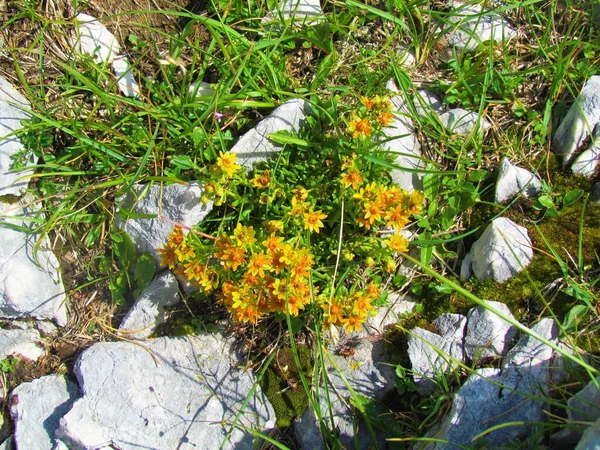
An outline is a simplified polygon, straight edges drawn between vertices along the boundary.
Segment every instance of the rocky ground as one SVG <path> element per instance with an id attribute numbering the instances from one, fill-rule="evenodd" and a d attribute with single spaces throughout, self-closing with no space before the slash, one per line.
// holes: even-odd
<path id="1" fill-rule="evenodd" d="M 96 449 L 255 448 L 258 441 L 267 448 L 269 439 L 280 439 L 274 406 L 260 387 L 247 351 L 221 322 L 217 331 L 185 336 L 153 337 L 175 308 L 183 308 L 181 298 L 192 288 L 168 270 L 159 271 L 131 307 L 117 308 L 102 298 L 107 292 L 93 288 L 74 291 L 83 278 L 65 268 L 78 265 L 69 259 L 70 252 L 55 252 L 61 243 L 31 232 L 45 216 L 37 199 L 24 194 L 31 171 L 9 172 L 11 156 L 23 150 L 21 142 L 13 135 L 34 110 L 16 73 L 5 65 L 0 81 L 0 193 L 3 225 L 0 235 L 0 356 L 4 400 L 0 440 L 2 449 Z M 535 425 L 547 421 L 552 387 L 564 381 L 576 363 L 594 371 L 592 359 L 582 360 L 568 340 L 559 340 L 559 329 L 550 314 L 531 324 L 521 324 L 504 303 L 488 301 L 461 314 L 442 314 L 428 328 L 411 327 L 403 344 L 414 375 L 410 380 L 422 398 L 436 390 L 441 377 L 453 378 L 463 367 L 473 367 L 424 437 L 435 439 L 414 444 L 418 448 L 455 448 L 472 445 L 473 439 L 496 425 L 514 424 L 485 433 L 489 449 L 534 436 Z M 386 439 L 404 437 L 373 406 L 398 389 L 398 371 L 384 344 L 387 329 L 418 307 L 410 296 L 390 294 L 390 304 L 369 320 L 364 329 L 327 346 L 323 365 L 328 376 L 312 380 L 323 417 L 312 404 L 292 425 L 290 447 L 306 449 L 327 448 L 329 438 L 347 448 L 393 447 Z M 114 201 L 122 208 L 136 212 L 128 218 L 117 218 L 116 226 L 130 236 L 138 253 L 147 252 L 160 263 L 157 249 L 165 242 L 175 223 L 191 228 L 206 218 L 214 204 L 201 202 L 204 188 L 200 180 L 183 185 L 134 185 L 127 195 Z M 425 89 L 415 92 L 410 103 L 392 80 L 388 83 L 396 116 L 383 147 L 400 153 L 395 162 L 404 168 L 391 171 L 394 182 L 408 191 L 423 188 L 422 166 L 422 149 L 413 117 L 434 115 L 451 136 L 468 136 L 485 132 L 493 125 L 478 112 L 459 108 L 445 109 L 438 95 Z M 535 250 L 527 229 L 506 217 L 498 217 L 485 228 L 463 259 L 460 277 L 506 282 L 530 264 Z M 600 76 L 590 76 L 553 136 L 555 147 L 575 173 L 593 178 L 600 160 Z M 94 19 L 126 9 L 127 2 L 92 4 L 77 19 L 81 37 L 79 51 L 95 56 L 99 64 L 112 64 L 122 96 L 137 97 L 141 88 L 128 70 L 128 58 L 119 54 L 118 43 L 127 39 L 118 15 L 107 21 Z M 231 150 L 246 169 L 275 155 L 282 148 L 266 136 L 276 131 L 298 132 L 305 124 L 311 105 L 295 98 L 280 105 L 236 141 Z M 568 400 L 568 422 L 595 422 L 588 430 L 566 428 L 553 436 L 552 446 L 591 449 L 598 445 L 598 378 Z M 509 39 L 516 33 L 500 14 L 491 13 L 476 21 L 467 21 L 451 35 L 447 45 L 458 51 L 479 43 Z M 535 198 L 543 192 L 540 177 L 504 158 L 500 163 L 494 201 L 506 204 L 517 196 Z M 322 13 L 319 3 L 307 2 L 296 12 L 312 18 Z M 319 421 L 325 419 L 336 436 L 323 436 Z M 154 30 L 178 25 L 158 21 L 151 22 Z M 600 201 L 599 183 L 593 186 L 591 201 Z M 404 65 L 414 65 L 414 55 L 406 51 Z M 195 85 L 205 95 L 212 95 L 209 85 Z M 291 2 L 281 5 L 282 15 L 290 15 Z M 60 14 L 71 19 L 72 8 L 64 8 Z M 160 9 L 160 4 L 147 4 L 148 9 Z M 55 45 L 69 48 L 67 41 Z"/>

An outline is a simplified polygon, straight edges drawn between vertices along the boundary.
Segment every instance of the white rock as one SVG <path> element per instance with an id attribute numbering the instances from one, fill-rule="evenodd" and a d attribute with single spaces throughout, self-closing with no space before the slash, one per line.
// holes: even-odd
<path id="1" fill-rule="evenodd" d="M 381 148 L 395 155 L 395 164 L 401 167 L 392 169 L 390 175 L 394 183 L 403 189 L 410 191 L 421 188 L 422 184 L 422 174 L 419 170 L 424 167 L 419 143 L 415 133 L 415 129 L 408 115 L 409 110 L 403 97 L 401 96 L 395 96 L 390 99 L 394 107 L 394 119 L 391 125 L 382 129 L 382 131 L 386 139 L 393 138 L 381 144 Z"/>
<path id="2" fill-rule="evenodd" d="M 15 431 L 14 440 L 18 449 L 53 450 L 55 445 L 55 433 L 58 427 L 60 418 L 69 411 L 79 392 L 78 387 L 63 376 L 55 375 L 48 375 L 28 383 L 23 383 L 13 390 L 10 395 L 10 412 L 15 425 Z"/>
<path id="3" fill-rule="evenodd" d="M 128 450 L 144 448 L 161 449 L 190 448 L 194 445 L 208 449 L 254 449 L 252 434 L 233 426 L 233 421 L 239 416 L 238 424 L 268 434 L 267 426 L 275 422 L 274 412 L 266 400 L 251 371 L 243 369 L 243 360 L 235 353 L 233 340 L 224 338 L 221 334 L 204 334 L 199 336 L 176 338 L 162 338 L 145 341 L 143 346 L 127 342 L 108 342 L 98 343 L 87 349 L 79 358 L 74 369 L 83 391 L 83 396 L 60 421 L 59 437 L 72 448 L 89 450 L 108 446 Z M 242 404 L 253 387 L 257 388 L 242 412 Z M 231 430 L 230 439 L 225 438 Z"/>
<path id="4" fill-rule="evenodd" d="M 202 81 L 203 82 L 193 82 L 189 87 L 189 93 L 197 97 L 206 97 L 214 95 L 215 91 L 210 84 Z"/>
<path id="5" fill-rule="evenodd" d="M 263 18 L 261 22 L 263 25 L 281 21 L 283 22 L 308 23 L 315 23 L 324 17 L 319 0 L 284 0 L 279 6 L 279 7 L 271 11 L 268 15 Z"/>
<path id="6" fill-rule="evenodd" d="M 52 323 L 48 321 L 36 321 L 35 325 L 36 329 L 40 332 L 42 336 L 46 337 L 57 333 L 57 327 Z"/>
<path id="7" fill-rule="evenodd" d="M 407 296 L 401 296 L 392 292 L 388 297 L 389 307 L 380 307 L 376 316 L 371 316 L 368 318 L 367 329 L 363 335 L 365 337 L 369 335 L 375 335 L 384 333 L 386 328 L 398 322 L 401 318 L 404 315 L 412 313 L 415 309 L 417 304 Z"/>
<path id="8" fill-rule="evenodd" d="M 470 51 L 477 49 L 480 44 L 485 44 L 491 41 L 498 43 L 509 40 L 517 34 L 506 22 L 502 17 L 494 13 L 483 10 L 481 5 L 464 5 L 458 2 L 454 2 L 454 7 L 447 19 L 452 30 L 447 43 L 459 51 L 465 50 Z"/>
<path id="9" fill-rule="evenodd" d="M 37 252 L 33 252 L 38 236 L 34 234 L 28 235 L 20 231 L 4 227 L 0 233 L 0 317 L 15 318 L 32 317 L 38 319 L 48 319 L 53 320 L 60 326 L 66 325 L 67 319 L 66 298 L 60 275 L 58 261 L 53 253 L 49 249 L 50 243 L 47 237 L 43 239 Z M 26 206 L 27 199 L 23 199 L 18 204 L 10 205 L 0 202 L 0 226 L 4 222 L 25 228 L 31 229 L 35 222 L 26 218 L 35 219 L 40 207 L 34 206 Z"/>
<path id="10" fill-rule="evenodd" d="M 451 339 L 450 337 L 437 334 L 418 327 L 411 330 L 408 339 L 408 354 L 411 364 L 413 373 L 413 377 L 418 390 L 421 395 L 427 395 L 435 390 L 435 380 L 451 369 L 456 368 L 459 362 L 463 362 L 464 358 L 463 354 L 462 335 L 460 340 Z"/>
<path id="11" fill-rule="evenodd" d="M 518 225 L 506 218 L 497 218 L 488 226 L 482 235 L 473 245 L 471 251 L 471 265 L 474 275 L 480 280 L 491 278 L 498 282 L 503 282 L 520 272 L 529 265 L 533 258 L 532 244 L 526 228 Z"/>
<path id="12" fill-rule="evenodd" d="M 160 324 L 164 323 L 167 317 L 165 308 L 176 305 L 180 301 L 179 294 L 179 288 L 177 280 L 173 274 L 167 271 L 158 276 L 146 287 L 122 321 L 119 328 L 120 331 L 129 331 L 126 333 L 120 333 L 130 339 L 146 339 L 153 333 Z"/>
<path id="13" fill-rule="evenodd" d="M 600 418 L 597 420 L 585 430 L 581 439 L 575 448 L 575 450 L 596 450 L 600 449 Z"/>
<path id="14" fill-rule="evenodd" d="M 122 94 L 128 97 L 140 97 L 140 87 L 133 75 L 127 58 L 123 56 L 117 56 L 112 62 L 113 69 L 117 80 L 118 86 Z"/>
<path id="15" fill-rule="evenodd" d="M 338 441 L 343 448 L 354 448 L 355 437 L 359 443 L 358 448 L 370 448 L 373 444 L 365 425 L 353 412 L 348 403 L 350 392 L 340 375 L 342 373 L 354 391 L 359 395 L 374 399 L 379 400 L 392 388 L 396 377 L 385 356 L 383 339 L 373 342 L 362 338 L 354 348 L 354 354 L 348 357 L 332 354 L 339 371 L 335 369 L 327 359 L 325 363 L 329 382 L 328 388 L 335 429 L 339 431 Z M 312 450 L 318 450 L 328 448 L 323 444 L 319 428 L 319 424 L 314 412 L 309 407 L 303 415 L 295 424 L 295 435 L 301 449 Z M 322 384 L 319 389 L 321 411 L 323 416 L 329 418 L 329 406 L 326 399 L 325 388 Z M 359 423 L 358 432 L 356 432 L 353 422 Z M 384 441 L 383 437 L 378 436 L 379 440 Z"/>
<path id="16" fill-rule="evenodd" d="M 592 422 L 600 418 L 600 391 L 597 386 L 600 382 L 600 377 L 597 377 L 595 381 L 593 380 L 589 382 L 584 388 L 567 401 L 568 407 L 567 413 L 569 420 L 579 422 Z"/>
<path id="17" fill-rule="evenodd" d="M 584 151 L 576 158 L 571 167 L 573 173 L 590 178 L 595 174 L 600 162 L 600 125 L 596 125 L 596 131 L 588 149 Z"/>
<path id="18" fill-rule="evenodd" d="M 527 334 L 523 334 L 515 346 L 508 351 L 502 362 L 502 370 L 507 370 L 514 367 L 521 368 L 527 368 L 528 376 L 533 376 L 540 378 L 549 379 L 551 368 L 547 362 L 553 360 L 554 350 L 537 339 Z M 558 337 L 558 328 L 552 318 L 544 318 L 530 328 L 533 332 L 550 341 L 556 342 Z M 544 373 L 538 373 L 538 371 L 544 371 Z"/>
<path id="19" fill-rule="evenodd" d="M 298 132 L 304 125 L 307 114 L 311 111 L 309 103 L 301 99 L 293 99 L 286 102 L 274 110 L 271 115 L 261 121 L 256 127 L 244 134 L 231 150 L 231 152 L 237 155 L 238 163 L 250 171 L 258 162 L 265 161 L 282 149 L 282 146 L 272 141 L 268 138 L 269 134 L 281 131 L 288 131 L 294 133 Z"/>
<path id="20" fill-rule="evenodd" d="M 485 118 L 480 118 L 477 112 L 471 112 L 461 108 L 454 108 L 444 113 L 439 116 L 440 121 L 449 133 L 461 136 L 466 136 L 472 134 L 477 128 L 479 132 L 486 131 L 492 126 Z"/>
<path id="21" fill-rule="evenodd" d="M 526 169 L 517 167 L 511 164 L 508 158 L 503 158 L 501 162 L 496 185 L 495 198 L 495 203 L 504 203 L 510 200 L 519 194 L 529 197 L 537 195 L 542 190 L 542 186 L 538 177 Z"/>
<path id="22" fill-rule="evenodd" d="M 29 118 L 29 103 L 6 79 L 0 76 L 0 196 L 9 194 L 14 195 L 20 195 L 27 186 L 28 180 L 16 181 L 19 179 L 28 175 L 31 171 L 8 173 L 13 163 L 12 156 L 22 151 L 23 147 L 18 137 L 11 134 L 22 128 L 21 121 Z M 33 162 L 28 159 L 26 165 L 30 166 Z"/>
<path id="23" fill-rule="evenodd" d="M 0 450 L 14 450 L 15 448 L 14 444 L 14 440 L 13 436 L 8 436 L 0 445 Z"/>
<path id="24" fill-rule="evenodd" d="M 203 192 L 203 186 L 196 182 L 191 182 L 186 186 L 177 184 L 162 186 L 155 184 L 150 186 L 139 184 L 134 185 L 129 192 L 118 200 L 122 209 L 132 210 L 137 214 L 143 214 L 153 216 L 152 218 L 130 218 L 125 220 L 118 215 L 116 221 L 118 228 L 127 232 L 134 243 L 138 252 L 142 253 L 148 251 L 159 265 L 161 259 L 157 249 L 165 244 L 169 234 L 177 223 L 187 227 L 192 227 L 204 219 L 212 209 L 213 203 L 203 204 L 200 198 Z"/>
<path id="25" fill-rule="evenodd" d="M 21 356 L 33 361 L 37 361 L 44 353 L 44 348 L 41 342 L 41 338 L 40 334 L 37 330 L 31 329 L 22 330 L 18 329 L 0 329 L 0 360 L 4 359 L 9 356 Z"/>
<path id="26" fill-rule="evenodd" d="M 414 99 L 415 108 L 418 115 L 422 117 L 427 117 L 431 115 L 438 115 L 442 114 L 443 110 L 443 104 L 439 96 L 431 91 L 422 89 L 422 90 L 417 91 L 417 94 Z"/>
<path id="27" fill-rule="evenodd" d="M 481 306 L 477 306 L 469 311 L 467 318 L 467 329 L 464 342 L 464 347 L 466 355 L 471 361 L 476 361 L 482 358 L 499 356 L 503 356 L 508 350 L 517 333 L 515 327 L 511 325 L 499 316 Z M 514 317 L 507 306 L 503 303 L 492 301 L 486 301 L 485 303 L 499 311 L 509 318 L 514 319 Z"/>
<path id="28" fill-rule="evenodd" d="M 400 45 L 398 51 L 396 52 L 397 58 L 396 63 L 400 66 L 407 68 L 411 68 L 415 67 L 416 63 L 416 59 L 412 50 L 408 46 L 404 45 Z"/>
<path id="29" fill-rule="evenodd" d="M 440 335 L 444 338 L 456 341 L 463 341 L 465 329 L 467 322 L 467 318 L 460 314 L 442 314 L 436 319 L 432 323 L 437 329 Z"/>
<path id="30" fill-rule="evenodd" d="M 92 16 L 82 13 L 76 16 L 77 35 L 75 39 L 75 46 L 80 53 L 84 53 L 94 57 L 97 63 L 101 64 L 110 63 L 116 58 L 120 51 L 120 46 L 115 36 L 97 19 Z"/>
<path id="31" fill-rule="evenodd" d="M 554 136 L 555 152 L 563 156 L 565 164 L 569 162 L 576 151 L 581 147 L 584 142 L 592 133 L 597 123 L 600 122 L 600 76 L 596 75 L 591 77 L 584 85 L 581 91 L 575 101 L 558 127 Z"/>

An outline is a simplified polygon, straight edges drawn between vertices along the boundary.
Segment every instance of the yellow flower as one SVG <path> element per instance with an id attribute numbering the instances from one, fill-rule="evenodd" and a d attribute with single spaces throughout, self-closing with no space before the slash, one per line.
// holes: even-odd
<path id="1" fill-rule="evenodd" d="M 263 222 L 264 225 L 270 233 L 283 232 L 284 228 L 284 225 L 282 221 L 278 220 L 271 220 Z"/>
<path id="2" fill-rule="evenodd" d="M 408 209 L 411 214 L 421 214 L 424 200 L 424 193 L 416 190 L 413 190 L 410 194 Z"/>
<path id="3" fill-rule="evenodd" d="M 352 186 L 353 190 L 357 190 L 362 183 L 364 182 L 364 178 L 359 171 L 354 169 L 350 170 L 344 174 L 341 180 L 341 184 L 345 187 Z"/>
<path id="4" fill-rule="evenodd" d="M 363 139 L 371 135 L 373 130 L 373 128 L 368 119 L 368 118 L 361 119 L 357 116 L 353 114 L 352 120 L 349 122 L 348 127 L 349 131 L 351 132 L 354 139 L 358 138 Z"/>
<path id="5" fill-rule="evenodd" d="M 260 174 L 256 174 L 252 180 L 251 181 L 252 184 L 257 188 L 261 189 L 265 189 L 269 187 L 271 181 L 270 174 L 269 170 L 265 170 Z"/>
<path id="6" fill-rule="evenodd" d="M 268 270 L 270 267 L 271 258 L 265 255 L 264 251 L 261 251 L 260 253 L 253 255 L 248 264 L 248 272 L 255 276 L 265 277 L 265 270 Z"/>
<path id="7" fill-rule="evenodd" d="M 405 210 L 403 205 L 397 205 L 397 206 L 386 211 L 385 219 L 387 226 L 394 227 L 398 231 L 404 228 L 408 222 L 408 214 Z"/>
<path id="8" fill-rule="evenodd" d="M 304 214 L 304 228 L 309 230 L 315 233 L 319 233 L 319 229 L 323 227 L 324 225 L 321 219 L 326 219 L 327 215 L 322 213 L 319 209 L 318 211 L 313 211 Z"/>
<path id="9" fill-rule="evenodd" d="M 375 107 L 376 103 L 375 104 L 375 99 L 371 99 L 363 96 L 362 98 L 361 96 L 361 101 L 363 104 L 367 109 L 367 110 L 371 110 Z"/>
<path id="10" fill-rule="evenodd" d="M 217 166 L 222 170 L 220 171 L 224 172 L 230 179 L 234 174 L 242 167 L 236 163 L 238 157 L 233 153 L 229 153 L 225 154 L 221 151 L 217 161 Z"/>
<path id="11" fill-rule="evenodd" d="M 255 234 L 254 230 L 252 226 L 244 226 L 240 223 L 238 223 L 235 230 L 233 234 L 241 246 L 246 246 L 254 244 L 256 241 Z"/>
<path id="12" fill-rule="evenodd" d="M 302 202 L 306 200 L 308 197 L 308 190 L 302 187 L 298 186 L 292 190 L 292 192 L 297 200 Z"/>
<path id="13" fill-rule="evenodd" d="M 299 201 L 298 202 L 297 197 L 293 197 L 292 200 L 292 208 L 290 212 L 289 213 L 290 216 L 295 217 L 303 215 L 308 209 L 308 204 L 301 200 Z"/>
<path id="14" fill-rule="evenodd" d="M 397 252 L 408 252 L 408 239 L 399 233 L 396 233 L 388 239 L 383 242 L 388 246 L 388 247 Z"/>

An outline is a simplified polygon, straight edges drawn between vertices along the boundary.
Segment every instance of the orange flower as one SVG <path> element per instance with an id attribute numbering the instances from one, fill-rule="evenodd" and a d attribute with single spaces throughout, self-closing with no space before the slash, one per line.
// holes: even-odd
<path id="1" fill-rule="evenodd" d="M 260 174 L 256 174 L 252 180 L 251 181 L 251 182 L 256 188 L 261 189 L 265 189 L 269 187 L 271 181 L 270 174 L 269 170 L 265 170 Z"/>
<path id="2" fill-rule="evenodd" d="M 363 319 L 361 317 L 353 315 L 346 318 L 342 319 L 342 323 L 346 329 L 347 332 L 349 333 L 353 331 L 360 331 L 362 328 Z"/>
<path id="3" fill-rule="evenodd" d="M 254 244 L 256 242 L 254 230 L 252 226 L 244 226 L 240 223 L 238 223 L 234 232 L 234 237 L 239 243 L 243 247 Z"/>
<path id="4" fill-rule="evenodd" d="M 398 231 L 404 228 L 408 222 L 408 215 L 405 210 L 403 205 L 398 205 L 391 209 L 386 212 L 385 219 L 387 223 L 387 226 L 394 227 Z"/>
<path id="5" fill-rule="evenodd" d="M 283 232 L 284 228 L 284 225 L 282 221 L 276 220 L 271 220 L 263 222 L 264 225 L 270 233 Z"/>
<path id="6" fill-rule="evenodd" d="M 383 242 L 388 246 L 388 247 L 397 252 L 408 252 L 408 239 L 399 233 L 396 233 L 388 239 Z"/>
<path id="7" fill-rule="evenodd" d="M 260 253 L 253 255 L 248 264 L 248 269 L 247 269 L 249 273 L 255 276 L 257 275 L 261 277 L 265 277 L 265 270 L 268 270 L 270 268 L 271 258 L 265 255 L 264 251 L 261 251 Z"/>
<path id="8" fill-rule="evenodd" d="M 318 233 L 320 228 L 325 227 L 321 219 L 326 219 L 327 215 L 322 213 L 319 209 L 318 211 L 313 211 L 304 214 L 304 228 L 310 230 L 311 232 Z"/>
<path id="9" fill-rule="evenodd" d="M 229 153 L 225 154 L 221 151 L 217 161 L 217 166 L 222 170 L 220 171 L 224 172 L 230 179 L 234 174 L 242 167 L 236 163 L 238 157 L 233 153 Z"/>
<path id="10" fill-rule="evenodd" d="M 168 241 L 164 247 L 158 249 L 158 251 L 161 256 L 161 265 L 170 267 L 168 269 L 174 269 L 177 262 L 177 257 L 175 251 L 177 247 L 173 243 Z"/>
<path id="11" fill-rule="evenodd" d="M 377 116 L 377 122 L 382 126 L 388 126 L 392 123 L 394 119 L 394 115 L 388 111 L 381 111 Z"/>
<path id="12" fill-rule="evenodd" d="M 341 184 L 345 187 L 353 186 L 351 187 L 356 191 L 363 182 L 364 182 L 364 178 L 359 171 L 355 170 L 356 169 L 352 169 L 345 173 L 341 180 Z"/>
<path id="13" fill-rule="evenodd" d="M 358 138 L 363 139 L 371 135 L 373 130 L 373 128 L 368 119 L 368 118 L 361 119 L 357 116 L 353 114 L 352 120 L 349 122 L 348 127 L 349 131 L 351 132 L 354 139 Z"/>
<path id="14" fill-rule="evenodd" d="M 367 110 L 371 110 L 375 107 L 376 103 L 375 104 L 375 99 L 371 99 L 367 97 L 361 97 L 361 101 L 363 104 L 367 109 Z"/>
<path id="15" fill-rule="evenodd" d="M 293 217 L 297 217 L 303 215 L 308 209 L 309 205 L 302 200 L 298 201 L 297 197 L 293 197 L 291 202 L 292 206 L 292 208 L 289 213 L 289 215 Z"/>

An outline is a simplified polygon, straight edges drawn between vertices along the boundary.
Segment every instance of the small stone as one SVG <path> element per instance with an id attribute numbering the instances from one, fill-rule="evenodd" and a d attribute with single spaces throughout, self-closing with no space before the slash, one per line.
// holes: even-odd
<path id="1" fill-rule="evenodd" d="M 526 228 L 518 225 L 506 218 L 497 218 L 487 227 L 482 235 L 473 245 L 471 251 L 471 267 L 474 274 L 479 280 L 491 278 L 500 283 L 504 282 L 521 271 L 530 264 L 533 258 L 532 244 Z"/>
<path id="2" fill-rule="evenodd" d="M 573 173 L 590 178 L 595 174 L 600 162 L 600 122 L 596 127 L 596 131 L 588 149 L 584 151 L 576 158 L 571 167 Z"/>
<path id="3" fill-rule="evenodd" d="M 15 424 L 15 431 L 14 440 L 18 449 L 54 450 L 55 435 L 61 417 L 68 412 L 79 393 L 78 387 L 63 376 L 55 375 L 49 375 L 37 379 L 31 382 L 21 384 L 11 392 L 9 402 L 11 416 Z"/>
<path id="4" fill-rule="evenodd" d="M 478 113 L 465 110 L 461 108 L 455 108 L 444 113 L 439 116 L 440 121 L 449 133 L 461 136 L 466 136 L 472 134 L 476 129 L 480 132 L 488 130 L 492 125 L 485 119 L 479 117 Z"/>
<path id="5" fill-rule="evenodd" d="M 202 82 L 193 82 L 189 87 L 189 93 L 196 97 L 208 97 L 213 96 L 215 92 L 209 83 L 201 81 Z"/>
<path id="6" fill-rule="evenodd" d="M 466 356 L 472 361 L 476 361 L 481 358 L 503 356 L 508 350 L 517 333 L 515 327 L 508 323 L 498 315 L 481 306 L 477 306 L 469 311 L 467 318 L 467 327 L 464 344 Z M 492 301 L 485 301 L 486 304 L 492 307 L 510 319 L 515 319 L 507 306 L 503 303 Z"/>
<path id="7" fill-rule="evenodd" d="M 418 170 L 424 167 L 419 143 L 412 122 L 408 116 L 408 107 L 402 96 L 395 96 L 390 99 L 394 108 L 394 120 L 390 126 L 381 128 L 386 140 L 381 146 L 382 150 L 389 152 L 396 157 L 394 163 L 400 168 L 393 168 L 390 173 L 393 182 L 401 188 L 410 192 L 415 189 L 421 189 L 422 185 L 422 175 Z"/>
<path id="8" fill-rule="evenodd" d="M 506 22 L 501 16 L 492 12 L 483 10 L 481 5 L 464 5 L 459 2 L 454 2 L 453 9 L 448 17 L 448 21 L 451 26 L 452 31 L 448 39 L 448 44 L 459 51 L 465 50 L 470 51 L 476 50 L 481 44 L 485 44 L 491 41 L 499 43 L 509 40 L 517 34 Z"/>
<path id="9" fill-rule="evenodd" d="M 422 395 L 428 395 L 435 390 L 435 379 L 444 373 L 458 366 L 458 362 L 464 362 L 462 338 L 455 340 L 448 337 L 444 337 L 418 327 L 411 330 L 408 339 L 408 355 L 410 360 L 413 373 L 413 377 L 419 393 Z"/>
<path id="10" fill-rule="evenodd" d="M 57 327 L 52 323 L 48 321 L 36 321 L 35 325 L 36 329 L 40 332 L 43 337 L 45 337 L 53 335 L 57 333 Z"/>
<path id="11" fill-rule="evenodd" d="M 303 24 L 308 24 L 317 22 L 319 19 L 324 17 L 319 0 L 284 0 L 279 6 L 263 18 L 261 22 L 263 25 L 281 21 L 286 22 L 291 22 Z"/>
<path id="12" fill-rule="evenodd" d="M 268 434 L 267 425 L 272 426 L 275 420 L 273 409 L 264 396 L 252 372 L 243 368 L 245 361 L 236 353 L 234 340 L 218 333 L 172 338 L 166 337 L 144 341 L 143 346 L 128 342 L 103 342 L 95 344 L 83 352 L 75 364 L 74 371 L 83 390 L 83 397 L 77 400 L 69 412 L 61 418 L 58 436 L 71 448 L 95 449 L 109 446 L 123 450 L 156 449 L 172 449 L 197 445 L 208 450 L 220 448 L 242 450 L 255 448 L 255 438 L 252 433 L 232 425 L 235 419 L 239 425 Z M 253 394 L 246 398 L 253 388 Z"/>
<path id="13" fill-rule="evenodd" d="M 425 90 L 419 90 L 416 95 L 414 101 L 416 111 L 419 116 L 424 117 L 428 117 L 433 114 L 434 115 L 438 115 L 442 114 L 443 108 L 443 104 L 439 96 L 431 91 Z"/>
<path id="14" fill-rule="evenodd" d="M 29 234 L 4 226 L 0 233 L 0 317 L 11 318 L 53 319 L 60 327 L 67 324 L 66 298 L 60 274 L 58 261 L 50 249 L 50 242 L 46 236 L 35 251 L 36 240 L 40 237 L 34 234 Z M 0 202 L 0 227 L 3 222 L 25 228 L 33 228 L 39 212 L 39 206 L 28 204 L 29 199 L 25 198 L 12 205 Z"/>
<path id="15" fill-rule="evenodd" d="M 508 158 L 503 158 L 501 162 L 496 185 L 495 198 L 495 203 L 504 203 L 510 200 L 519 194 L 529 197 L 534 196 L 541 192 L 542 186 L 539 178 L 526 169 L 520 168 L 512 165 Z"/>
<path id="16" fill-rule="evenodd" d="M 600 418 L 600 391 L 597 386 L 600 382 L 600 377 L 597 377 L 595 381 L 591 381 L 580 391 L 568 400 L 568 408 L 567 412 L 569 420 L 579 422 L 593 422 Z"/>
<path id="17" fill-rule="evenodd" d="M 584 85 L 581 91 L 575 101 L 558 127 L 553 139 L 556 153 L 563 156 L 565 165 L 569 162 L 577 150 L 582 146 L 584 142 L 592 133 L 597 123 L 600 122 L 600 76 L 596 75 L 591 77 Z"/>
<path id="18" fill-rule="evenodd" d="M 269 134 L 281 131 L 287 131 L 292 133 L 296 133 L 304 126 L 306 118 L 310 111 L 310 104 L 304 100 L 300 99 L 291 99 L 274 110 L 271 115 L 261 121 L 256 127 L 244 134 L 231 150 L 231 152 L 237 155 L 238 163 L 247 169 L 251 171 L 255 164 L 264 161 L 273 156 L 284 147 L 274 142 L 269 139 Z"/>
<path id="19" fill-rule="evenodd" d="M 433 321 L 433 324 L 437 329 L 440 335 L 445 338 L 456 341 L 462 341 L 464 337 L 464 333 L 467 322 L 467 318 L 460 314 L 443 314 Z"/>
<path id="20" fill-rule="evenodd" d="M 408 46 L 404 45 L 400 45 L 398 50 L 396 53 L 396 58 L 397 56 L 396 62 L 399 66 L 407 68 L 411 68 L 415 67 L 416 63 L 416 59 L 413 53 Z"/>
<path id="21" fill-rule="evenodd" d="M 131 339 L 146 339 L 153 333 L 160 324 L 164 323 L 167 317 L 165 308 L 176 305 L 180 301 L 179 294 L 179 288 L 177 280 L 173 274 L 167 271 L 155 278 L 148 287 L 146 287 L 122 321 L 119 330 L 121 334 Z M 122 331 L 130 331 L 125 333 Z"/>
<path id="22" fill-rule="evenodd" d="M 31 329 L 22 330 L 18 329 L 0 329 L 0 360 L 4 359 L 9 356 L 21 356 L 33 361 L 37 361 L 44 353 L 44 348 L 41 342 L 41 338 L 40 334 L 37 330 Z"/>
<path id="23" fill-rule="evenodd" d="M 75 46 L 80 53 L 84 53 L 94 57 L 97 63 L 102 64 L 106 64 L 110 63 L 116 58 L 120 51 L 120 46 L 115 36 L 97 19 L 92 16 L 82 13 L 76 16 L 77 35 L 75 41 Z"/>
<path id="24" fill-rule="evenodd" d="M 23 151 L 23 146 L 19 138 L 14 135 L 6 137 L 22 128 L 21 121 L 26 120 L 30 118 L 29 109 L 29 103 L 22 94 L 13 87 L 4 77 L 0 76 L 0 196 L 9 195 L 21 195 L 28 185 L 28 180 L 17 181 L 31 173 L 31 171 L 19 172 L 10 172 L 13 162 L 12 157 Z M 35 162 L 28 157 L 25 161 L 27 167 Z"/>
<path id="25" fill-rule="evenodd" d="M 128 97 L 136 98 L 140 96 L 140 87 L 133 75 L 127 58 L 123 56 L 119 56 L 114 59 L 112 63 L 113 69 L 118 82 L 118 86 L 122 94 Z"/>
<path id="26" fill-rule="evenodd" d="M 371 335 L 375 335 L 384 333 L 386 328 L 396 323 L 401 319 L 403 315 L 409 314 L 413 312 L 417 306 L 416 302 L 410 300 L 408 296 L 401 296 L 392 292 L 388 297 L 389 307 L 380 307 L 376 316 L 369 316 L 367 327 L 368 331 L 363 334 L 364 337 Z"/>
<path id="27" fill-rule="evenodd" d="M 153 256 L 159 265 L 161 260 L 158 249 L 166 243 L 168 236 L 177 223 L 185 227 L 192 227 L 202 221 L 212 209 L 213 203 L 204 204 L 200 199 L 204 191 L 203 186 L 196 182 L 190 182 L 187 186 L 177 184 L 162 186 L 155 184 L 151 185 L 135 184 L 130 191 L 118 200 L 122 209 L 130 210 L 137 214 L 151 216 L 151 218 L 133 218 L 125 219 L 117 214 L 116 223 L 118 228 L 127 232 L 134 243 L 139 253 L 148 252 Z"/>

